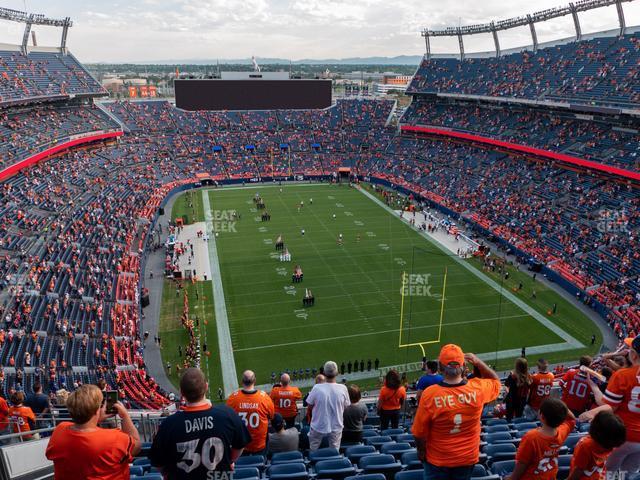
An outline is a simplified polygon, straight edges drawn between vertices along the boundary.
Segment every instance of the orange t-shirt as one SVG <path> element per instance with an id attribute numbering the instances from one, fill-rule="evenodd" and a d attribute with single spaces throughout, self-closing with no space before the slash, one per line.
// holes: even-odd
<path id="1" fill-rule="evenodd" d="M 1 397 L 0 398 L 0 431 L 1 431 L 5 430 L 8 426 L 9 414 L 9 408 L 7 403 L 5 399 Z"/>
<path id="2" fill-rule="evenodd" d="M 265 392 L 258 390 L 248 392 L 241 389 L 231 394 L 227 401 L 227 405 L 237 412 L 244 422 L 251 436 L 252 440 L 244 449 L 249 452 L 257 452 L 263 450 L 266 446 L 266 442 L 269 420 L 275 415 L 275 407 L 272 400 Z"/>
<path id="3" fill-rule="evenodd" d="M 384 385 L 381 389 L 379 395 L 379 405 L 382 410 L 399 410 L 406 397 L 406 391 L 405 387 L 401 386 L 397 389 L 392 389 Z"/>
<path id="4" fill-rule="evenodd" d="M 135 444 L 132 437 L 118 429 L 104 429 L 99 427 L 92 431 L 79 431 L 72 428 L 74 424 L 70 422 L 62 422 L 55 429 L 49 441 L 46 451 L 46 457 L 54 463 L 54 475 L 56 480 L 75 480 L 81 478 L 87 480 L 129 480 L 129 464 L 133 459 L 132 452 Z M 80 463 L 78 459 L 84 459 Z"/>
<path id="5" fill-rule="evenodd" d="M 481 427 L 481 417 L 483 405 L 496 399 L 500 393 L 501 383 L 498 379 L 473 378 L 456 385 L 432 385 L 422 393 L 412 429 L 413 436 L 425 440 L 427 447 L 427 461 L 431 464 L 442 467 L 453 467 L 474 465 L 478 463 Z"/>
<path id="6" fill-rule="evenodd" d="M 559 450 L 575 425 L 575 419 L 568 419 L 558 427 L 555 435 L 551 437 L 542 434 L 540 429 L 535 429 L 526 433 L 521 442 L 516 455 L 516 462 L 526 464 L 527 468 L 520 480 L 555 480 L 558 469 L 558 464 L 557 459 Z"/>
<path id="7" fill-rule="evenodd" d="M 529 404 L 532 409 L 538 411 L 543 401 L 550 396 L 551 388 L 552 388 L 555 377 L 552 373 L 548 372 L 544 373 L 539 372 L 532 375 L 532 382 L 530 390 Z"/>
<path id="8" fill-rule="evenodd" d="M 279 413 L 286 419 L 291 418 L 296 416 L 298 411 L 296 402 L 302 399 L 302 394 L 298 388 L 289 385 L 285 387 L 274 387 L 271 392 L 270 395 L 275 407 L 275 412 Z"/>
<path id="9" fill-rule="evenodd" d="M 30 407 L 23 406 L 19 407 L 13 406 L 9 408 L 9 418 L 12 423 L 14 433 L 27 432 L 32 430 L 29 421 L 35 424 L 36 416 Z M 24 435 L 23 439 L 30 439 L 32 435 Z"/>
<path id="10" fill-rule="evenodd" d="M 571 463 L 571 471 L 579 470 L 581 474 L 580 479 L 602 480 L 606 480 L 606 470 L 605 466 L 606 460 L 612 450 L 605 449 L 593 440 L 590 436 L 586 436 L 579 441 L 575 447 Z"/>
<path id="11" fill-rule="evenodd" d="M 620 416 L 624 423 L 626 428 L 626 440 L 630 442 L 640 442 L 640 367 L 635 366 L 627 368 L 623 368 L 614 372 L 608 383 L 604 396 L 604 401 L 615 409 L 615 413 Z"/>

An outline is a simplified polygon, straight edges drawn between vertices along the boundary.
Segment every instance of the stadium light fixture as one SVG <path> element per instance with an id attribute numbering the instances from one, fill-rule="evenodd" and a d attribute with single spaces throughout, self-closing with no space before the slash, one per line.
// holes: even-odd
<path id="1" fill-rule="evenodd" d="M 60 19 L 49 18 L 42 14 L 34 14 L 0 7 L 0 19 L 21 23 L 25 23 L 25 29 L 21 46 L 23 53 L 26 53 L 28 41 L 32 25 L 40 25 L 58 27 L 62 28 L 61 47 L 63 53 L 66 47 L 66 41 L 69 27 L 73 25 L 72 20 L 68 17 Z"/>
<path id="2" fill-rule="evenodd" d="M 616 5 L 620 29 L 620 35 L 624 33 L 626 27 L 624 13 L 622 4 L 633 0 L 579 0 L 566 6 L 547 9 L 531 14 L 483 24 L 479 24 L 457 27 L 449 27 L 439 30 L 424 29 L 421 34 L 425 39 L 427 50 L 427 58 L 431 57 L 429 38 L 434 37 L 454 36 L 458 37 L 461 49 L 460 54 L 462 59 L 464 55 L 462 36 L 489 33 L 493 34 L 498 56 L 500 48 L 496 32 L 524 26 L 530 26 L 534 50 L 537 50 L 538 44 L 535 27 L 535 23 L 546 21 L 563 16 L 572 15 L 578 40 L 582 38 L 581 29 L 577 13 L 609 6 Z"/>

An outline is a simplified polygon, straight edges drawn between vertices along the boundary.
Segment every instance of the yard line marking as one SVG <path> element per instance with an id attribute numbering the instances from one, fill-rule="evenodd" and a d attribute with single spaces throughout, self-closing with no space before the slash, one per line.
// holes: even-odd
<path id="1" fill-rule="evenodd" d="M 398 328 L 387 330 L 382 330 L 374 332 L 353 334 L 334 337 L 323 338 L 267 345 L 255 346 L 236 349 L 237 352 L 253 350 L 265 349 L 303 344 L 317 343 L 319 342 L 332 341 L 350 338 L 355 338 L 393 333 L 397 333 L 401 330 Z M 529 317 L 526 313 L 524 314 L 496 317 L 449 323 L 446 325 L 466 325 L 476 323 L 480 323 L 492 321 L 500 319 Z M 439 328 L 439 325 L 424 325 L 426 326 L 412 327 L 413 330 L 422 329 L 435 329 Z"/>
<path id="2" fill-rule="evenodd" d="M 413 229 L 435 246 L 444 252 L 451 258 L 466 269 L 476 277 L 480 279 L 492 288 L 503 295 L 507 299 L 547 328 L 565 341 L 568 346 L 572 349 L 584 348 L 586 346 L 568 333 L 546 318 L 534 309 L 507 290 L 503 288 L 496 282 L 463 260 L 454 255 L 443 246 L 423 232 L 413 227 Z M 370 193 L 361 188 L 357 189 L 364 195 L 380 206 L 396 218 L 398 218 L 393 209 L 386 205 Z"/>
<path id="3" fill-rule="evenodd" d="M 217 331 L 219 352 L 220 358 L 223 381 L 223 390 L 226 397 L 238 388 L 237 374 L 226 306 L 216 243 L 215 236 L 213 233 L 212 214 L 209 198 L 209 190 L 203 190 L 202 194 L 205 213 L 205 221 L 207 226 L 209 257 L 212 279 L 212 290 L 214 302 L 215 320 Z"/>

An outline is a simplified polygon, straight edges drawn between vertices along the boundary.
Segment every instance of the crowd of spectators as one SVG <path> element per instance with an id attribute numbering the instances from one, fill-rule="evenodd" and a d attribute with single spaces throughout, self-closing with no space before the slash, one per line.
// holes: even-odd
<path id="1" fill-rule="evenodd" d="M 435 58 L 423 60 L 408 89 L 407 93 L 446 93 L 533 99 L 568 100 L 572 102 L 585 102 L 609 105 L 630 106 L 640 104 L 640 39 L 636 32 L 617 37 L 601 37 L 540 48 L 536 52 L 528 51 L 506 54 L 499 57 L 467 58 L 462 61 L 455 58 Z"/>
<path id="2" fill-rule="evenodd" d="M 99 95 L 107 93 L 101 86 L 71 54 L 64 54 L 57 52 L 39 52 L 33 51 L 25 55 L 18 51 L 0 51 L 0 105 L 7 103 L 45 97 L 68 97 L 72 95 Z"/>
<path id="3" fill-rule="evenodd" d="M 638 150 L 640 135 L 637 131 L 637 122 L 631 118 L 625 123 L 614 123 L 609 119 L 587 120 L 573 113 L 555 111 L 546 109 L 540 110 L 515 106 L 505 106 L 460 102 L 447 103 L 417 100 L 412 103 L 403 116 L 403 123 L 414 125 L 445 127 L 451 129 L 490 137 L 505 141 L 571 155 L 584 159 L 635 171 L 640 171 L 640 154 Z"/>

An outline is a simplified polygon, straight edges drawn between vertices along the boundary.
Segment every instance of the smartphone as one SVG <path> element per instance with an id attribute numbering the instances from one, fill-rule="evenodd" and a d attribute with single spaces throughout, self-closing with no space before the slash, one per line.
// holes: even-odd
<path id="1" fill-rule="evenodd" d="M 106 414 L 115 414 L 117 413 L 113 405 L 118 401 L 118 392 L 114 390 L 108 390 L 103 392 L 104 397 L 106 401 Z"/>

